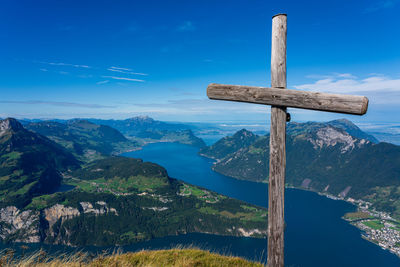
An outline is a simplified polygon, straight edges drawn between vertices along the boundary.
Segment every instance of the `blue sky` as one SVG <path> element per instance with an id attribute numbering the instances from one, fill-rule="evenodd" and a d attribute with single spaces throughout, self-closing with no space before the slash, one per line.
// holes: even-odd
<path id="1" fill-rule="evenodd" d="M 141 1 L 32 1 L 2 0 L 0 10 L 0 117 L 35 118 L 71 118 L 76 117 L 125 118 L 137 115 L 148 115 L 161 120 L 178 121 L 262 121 L 269 117 L 269 108 L 258 105 L 207 100 L 206 87 L 210 82 L 263 86 L 270 86 L 270 51 L 271 17 L 277 13 L 288 13 L 288 87 L 295 89 L 366 95 L 370 100 L 370 109 L 365 117 L 346 116 L 354 121 L 367 122 L 400 122 L 400 0 L 370 1 L 260 1 L 256 0 L 226 1 L 219 0 Z M 345 117 L 341 115 L 290 109 L 293 120 L 326 120 Z"/>

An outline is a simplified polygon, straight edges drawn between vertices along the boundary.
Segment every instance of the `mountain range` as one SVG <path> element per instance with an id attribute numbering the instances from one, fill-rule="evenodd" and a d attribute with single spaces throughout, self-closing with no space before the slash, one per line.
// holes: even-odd
<path id="1" fill-rule="evenodd" d="M 62 123 L 54 121 L 48 121 L 32 122 L 24 125 L 25 128 L 31 131 L 47 137 L 57 143 L 61 145 L 80 159 L 85 160 L 91 160 L 125 151 L 134 149 L 139 147 L 138 143 L 132 140 L 129 140 L 117 130 L 108 126 L 95 124 L 86 120 L 78 119 L 72 119 Z"/>
<path id="2" fill-rule="evenodd" d="M 131 146 L 129 140 L 116 130 L 108 126 L 99 125 L 83 120 L 75 120 L 62 123 L 58 122 L 37 122 L 26 124 L 27 129 L 15 119 L 9 118 L 0 122 L 0 240 L 4 242 L 21 242 L 59 244 L 74 246 L 95 245 L 99 246 L 128 244 L 153 238 L 191 232 L 211 233 L 225 235 L 262 237 L 266 235 L 266 210 L 172 178 L 168 174 L 164 168 L 156 164 L 136 159 L 108 155 L 114 151 L 114 145 L 119 143 Z M 81 154 L 91 150 L 102 155 L 99 159 L 82 160 Z M 68 189 L 59 189 L 63 186 Z"/>
<path id="3" fill-rule="evenodd" d="M 325 123 L 310 122 L 306 123 L 291 123 L 287 124 L 286 149 L 286 185 L 326 193 L 345 198 L 363 199 L 371 202 L 378 209 L 390 212 L 395 218 L 400 218 L 400 147 L 395 145 L 383 142 L 378 143 L 374 137 L 363 132 L 348 120 L 337 120 Z M 263 136 L 257 136 L 244 129 L 231 136 L 223 138 L 211 146 L 202 148 L 199 153 L 204 156 L 212 158 L 216 160 L 212 168 L 216 172 L 239 179 L 261 182 L 267 182 L 269 171 L 269 135 Z"/>
<path id="4" fill-rule="evenodd" d="M 129 138 L 137 141 L 142 144 L 150 142 L 175 142 L 202 147 L 206 145 L 203 140 L 195 136 L 192 131 L 193 126 L 175 123 L 169 123 L 155 120 L 147 116 L 139 116 L 123 120 L 112 120 L 88 119 L 93 123 L 110 126 L 116 129 Z"/>

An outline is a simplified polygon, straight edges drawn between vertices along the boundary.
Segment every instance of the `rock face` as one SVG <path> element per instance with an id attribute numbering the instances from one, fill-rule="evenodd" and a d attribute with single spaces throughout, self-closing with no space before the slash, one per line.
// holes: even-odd
<path id="1" fill-rule="evenodd" d="M 102 201 L 97 201 L 96 203 L 97 208 L 92 205 L 92 203 L 88 202 L 80 202 L 80 204 L 82 208 L 84 213 L 92 213 L 96 215 L 99 215 L 104 214 L 110 212 L 114 213 L 114 214 L 118 215 L 116 209 L 108 207 L 106 202 Z"/>
<path id="2" fill-rule="evenodd" d="M 30 210 L 22 211 L 14 206 L 9 206 L 0 210 L 0 240 L 6 241 L 12 238 L 16 242 L 22 242 L 31 243 L 40 242 L 40 238 L 39 231 L 40 227 L 39 218 L 39 212 Z"/>
<path id="3" fill-rule="evenodd" d="M 61 223 L 66 220 L 80 215 L 80 212 L 75 208 L 70 207 L 66 207 L 63 205 L 58 204 L 46 209 L 43 211 L 45 220 L 47 221 L 49 225 L 49 229 L 52 229 L 53 225 L 60 219 L 61 219 Z"/>
<path id="4" fill-rule="evenodd" d="M 23 129 L 23 126 L 16 120 L 12 118 L 8 118 L 4 120 L 0 120 L 0 136 L 2 136 L 11 130 L 15 130 L 14 131 L 18 130 Z"/>
<path id="5" fill-rule="evenodd" d="M 365 144 L 370 143 L 370 141 L 363 139 L 359 139 L 352 136 L 346 132 L 337 128 L 330 126 L 326 126 L 328 127 L 320 128 L 316 133 L 316 138 L 309 138 L 308 141 L 312 143 L 315 149 L 320 148 L 339 145 L 341 150 L 341 153 L 345 153 L 353 150 L 356 145 L 360 147 Z"/>
<path id="6" fill-rule="evenodd" d="M 108 207 L 107 203 L 103 201 L 97 201 L 94 205 L 89 202 L 80 202 L 83 211 L 81 212 L 76 208 L 65 206 L 60 204 L 56 204 L 39 212 L 40 211 L 28 210 L 22 211 L 14 206 L 10 206 L 0 209 L 0 241 L 10 241 L 17 242 L 34 243 L 51 240 L 51 243 L 58 244 L 65 244 L 70 245 L 67 238 L 69 233 L 68 229 L 65 229 L 63 236 L 60 235 L 62 226 L 66 221 L 83 214 L 92 214 L 96 216 L 108 213 L 113 213 L 118 216 L 118 213 L 116 209 Z"/>

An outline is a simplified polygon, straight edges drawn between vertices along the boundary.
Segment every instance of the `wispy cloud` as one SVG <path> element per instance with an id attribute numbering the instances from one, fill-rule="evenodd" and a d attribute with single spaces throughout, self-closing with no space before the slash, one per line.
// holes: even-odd
<path id="1" fill-rule="evenodd" d="M 122 73 L 126 74 L 135 75 L 147 76 L 148 74 L 136 72 L 134 72 L 130 69 L 124 68 L 111 67 L 107 69 L 109 71 Z"/>
<path id="2" fill-rule="evenodd" d="M 394 7 L 398 2 L 399 4 L 399 0 L 383 0 L 385 1 L 381 1 L 377 2 L 370 6 L 364 9 L 364 13 L 370 13 L 385 9 Z"/>
<path id="3" fill-rule="evenodd" d="M 182 24 L 177 27 L 177 31 L 186 32 L 190 31 L 194 31 L 196 28 L 191 21 L 184 21 Z"/>
<path id="4" fill-rule="evenodd" d="M 132 81 L 135 82 L 145 82 L 144 80 L 138 79 L 129 78 L 125 77 L 109 76 L 101 76 L 102 78 L 106 78 L 118 80 Z"/>
<path id="5" fill-rule="evenodd" d="M 349 74 L 349 76 L 338 76 L 335 78 L 327 78 L 318 80 L 313 83 L 305 84 L 294 86 L 297 89 L 315 91 L 327 92 L 350 93 L 358 92 L 379 91 L 400 91 L 400 79 L 392 79 L 388 77 L 384 76 L 371 76 L 367 78 L 363 79 L 359 79 Z"/>
<path id="6" fill-rule="evenodd" d="M 95 104 L 90 104 L 80 103 L 68 102 L 48 101 L 31 100 L 29 101 L 16 101 L 0 100 L 0 103 L 7 104 L 14 104 L 35 105 L 49 105 L 53 106 L 72 107 L 78 107 L 95 109 L 110 108 L 114 108 L 117 106 L 111 106 Z"/>
<path id="7" fill-rule="evenodd" d="M 182 114 L 189 115 L 187 114 L 196 115 L 206 115 L 227 114 L 225 113 L 234 114 L 241 114 L 268 113 L 264 106 L 251 104 L 231 102 L 219 102 L 217 103 L 214 101 L 206 99 L 182 99 L 178 100 L 168 100 L 167 102 L 159 103 L 138 103 L 130 104 L 136 107 L 137 111 L 148 113 L 171 114 L 177 115 Z"/>
<path id="8" fill-rule="evenodd" d="M 39 61 L 38 63 L 50 65 L 55 66 L 68 66 L 78 68 L 87 68 L 85 69 L 91 68 L 91 66 L 85 65 L 74 64 L 59 62 L 47 62 Z"/>
<path id="9" fill-rule="evenodd" d="M 371 102 L 380 104 L 389 103 L 393 104 L 396 103 L 400 103 L 400 79 L 395 79 L 382 75 L 373 75 L 363 79 L 358 78 L 350 74 L 346 75 L 338 75 L 334 77 L 319 79 L 312 83 L 298 85 L 294 86 L 297 89 L 302 90 L 335 93 L 364 94 L 369 97 Z"/>
<path id="10" fill-rule="evenodd" d="M 306 76 L 306 78 L 313 79 L 328 79 L 345 78 L 353 78 L 353 79 L 357 78 L 357 77 L 349 73 L 333 73 L 325 75 L 317 74 L 311 74 Z"/>
<path id="11" fill-rule="evenodd" d="M 111 66 L 110 68 L 119 70 L 128 71 L 132 71 L 132 69 L 119 67 Z"/>
<path id="12" fill-rule="evenodd" d="M 100 81 L 95 84 L 98 84 L 99 85 L 108 83 L 110 81 L 108 80 L 103 80 L 105 81 Z"/>

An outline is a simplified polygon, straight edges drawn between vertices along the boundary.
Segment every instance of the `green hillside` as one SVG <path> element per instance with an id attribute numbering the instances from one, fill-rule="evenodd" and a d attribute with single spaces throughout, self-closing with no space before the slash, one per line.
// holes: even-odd
<path id="1" fill-rule="evenodd" d="M 246 235 L 257 237 L 265 236 L 267 222 L 265 209 L 223 196 L 205 189 L 194 186 L 168 177 L 166 171 L 158 165 L 135 159 L 120 157 L 112 157 L 93 162 L 79 170 L 73 172 L 65 177 L 64 183 L 76 186 L 74 190 L 67 192 L 38 196 L 25 208 L 53 214 L 68 210 L 77 212 L 67 220 L 63 220 L 61 216 L 54 219 L 54 223 L 48 228 L 43 230 L 45 234 L 44 241 L 48 243 L 54 243 L 80 245 L 104 245 L 127 244 L 156 237 L 192 232 L 200 232 L 239 236 Z"/>
<path id="2" fill-rule="evenodd" d="M 25 126 L 27 129 L 45 136 L 66 148 L 76 156 L 84 161 L 96 159 L 100 157 L 134 149 L 139 147 L 138 143 L 124 137 L 119 131 L 108 126 L 95 124 L 85 120 L 74 119 L 62 123 L 51 121 L 45 121 L 29 123 Z"/>
<path id="3" fill-rule="evenodd" d="M 228 136 L 221 139 L 211 146 L 202 148 L 199 153 L 204 156 L 211 157 L 211 158 L 220 159 L 238 150 L 243 147 L 246 147 L 253 143 L 259 137 L 248 130 L 242 129 L 236 133 L 232 136 Z"/>
<path id="4" fill-rule="evenodd" d="M 73 156 L 73 155 L 60 146 L 45 137 L 33 133 L 24 129 L 22 125 L 14 119 L 10 119 L 0 120 L 0 198 L 1 206 L 10 204 L 21 207 L 29 203 L 32 197 L 45 193 L 50 192 L 59 185 L 62 179 L 59 171 L 65 171 L 79 167 L 79 163 Z"/>
<path id="5" fill-rule="evenodd" d="M 267 213 L 265 209 L 223 196 L 214 192 L 170 178 L 165 169 L 156 164 L 132 158 L 102 156 L 103 159 L 80 162 L 64 147 L 39 134 L 27 130 L 15 119 L 0 120 L 0 188 L 1 192 L 0 205 L 0 240 L 4 242 L 40 242 L 78 246 L 91 245 L 103 246 L 110 245 L 122 245 L 164 236 L 196 232 L 211 233 L 223 235 L 265 237 L 267 225 Z M 46 128 L 46 122 L 40 125 L 41 132 L 53 136 L 60 133 L 58 127 L 65 130 L 63 137 L 67 138 L 69 132 L 74 132 L 73 144 L 81 145 L 85 139 L 79 139 L 82 143 L 75 143 L 77 134 L 69 126 L 53 124 Z M 94 131 L 94 138 L 106 139 L 107 135 L 98 138 L 99 126 L 83 121 L 77 121 L 72 125 L 80 131 Z M 61 183 L 73 190 L 53 193 Z M 111 130 L 112 140 L 124 140 L 120 134 Z"/>
<path id="6" fill-rule="evenodd" d="M 286 148 L 287 154 L 286 181 L 288 185 L 346 197 L 369 200 L 382 210 L 389 211 L 396 216 L 400 217 L 400 147 L 389 143 L 375 143 L 356 136 L 362 136 L 374 140 L 348 121 L 342 120 L 325 123 L 289 123 L 287 129 Z M 213 170 L 235 178 L 263 182 L 268 180 L 269 166 L 269 135 L 260 137 L 249 145 L 240 145 L 239 138 L 235 135 L 237 149 L 229 154 L 232 145 L 218 147 L 210 147 L 207 155 L 218 160 L 213 166 Z M 349 129 L 355 136 L 344 130 Z M 336 127 L 339 123 L 342 127 Z"/>

